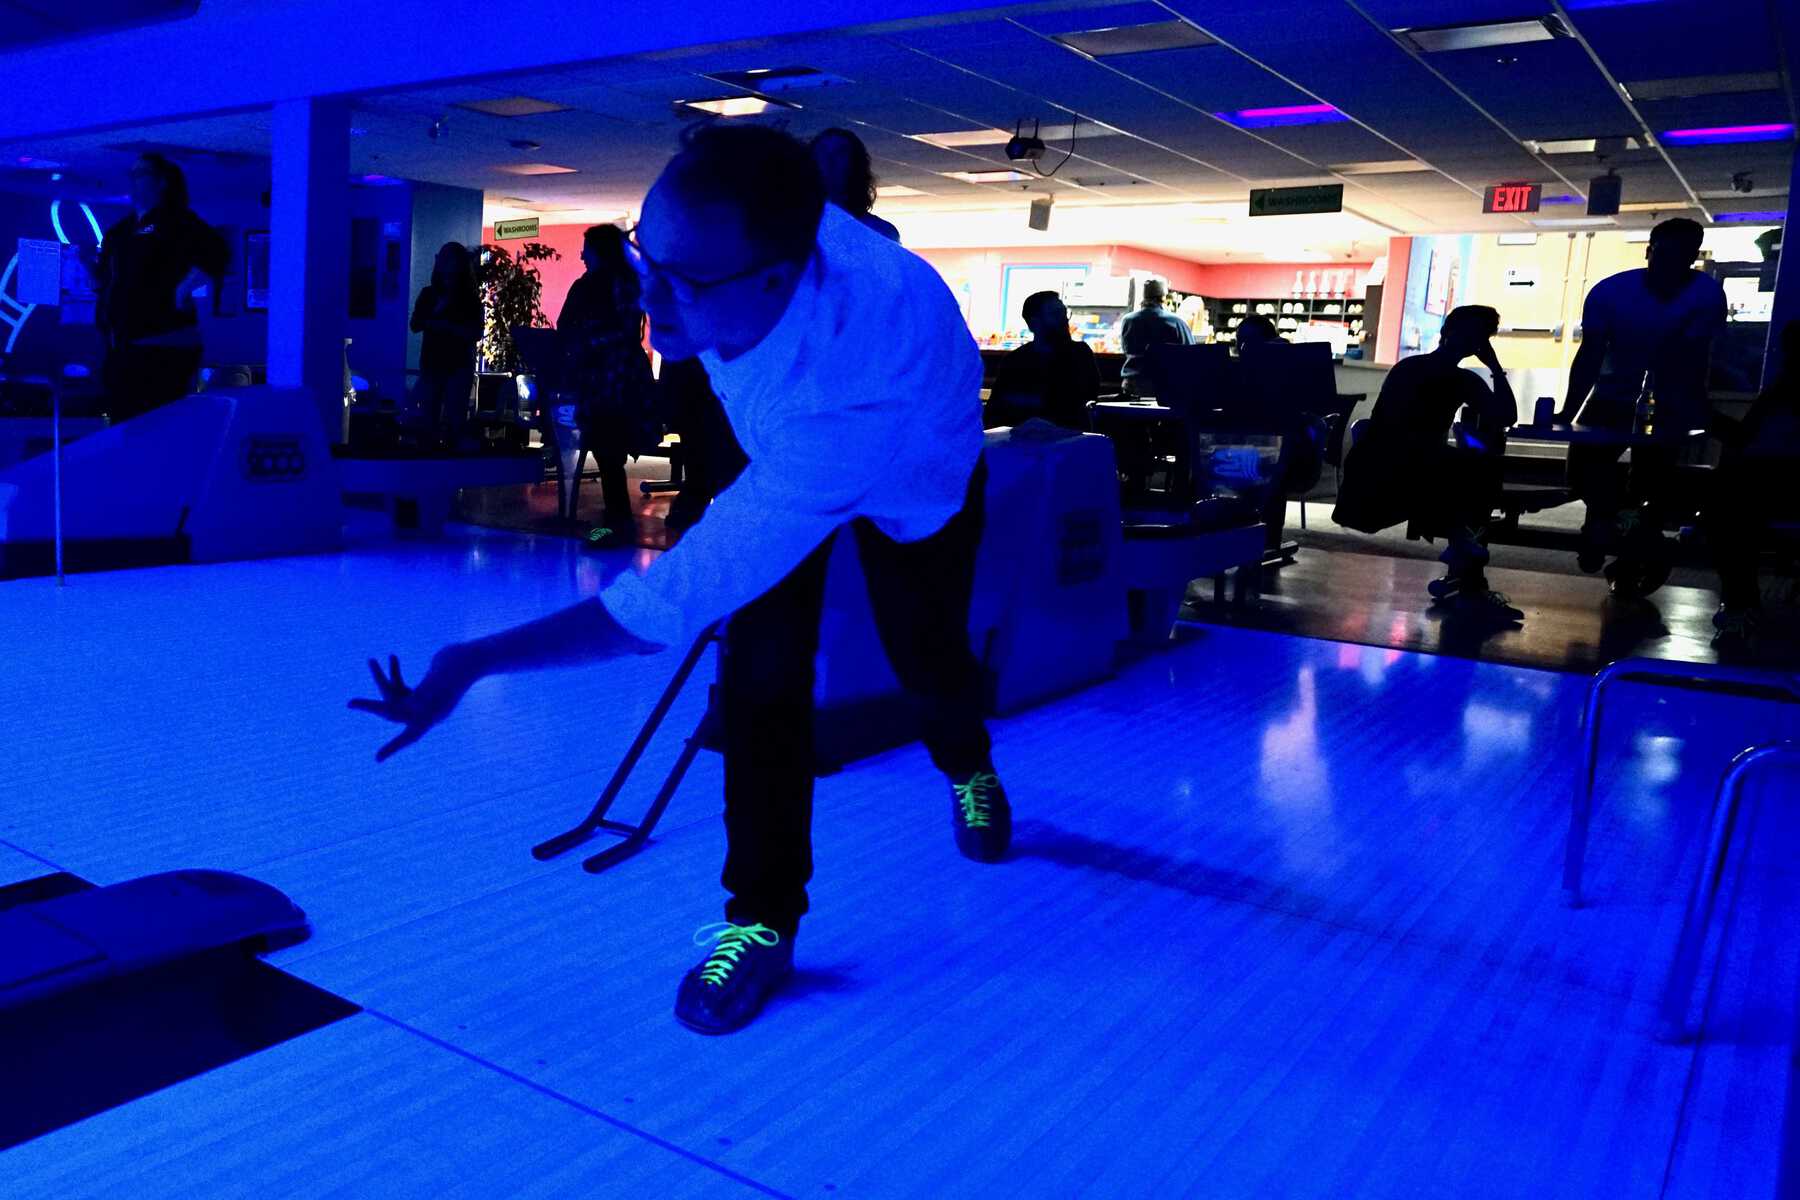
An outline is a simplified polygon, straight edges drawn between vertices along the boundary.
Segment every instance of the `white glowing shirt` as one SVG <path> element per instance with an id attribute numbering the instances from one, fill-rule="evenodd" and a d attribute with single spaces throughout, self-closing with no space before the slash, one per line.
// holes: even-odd
<path id="1" fill-rule="evenodd" d="M 678 644 L 772 588 L 840 525 L 864 516 L 897 541 L 929 537 L 959 510 L 982 444 L 980 355 L 951 292 L 931 265 L 829 204 L 820 221 L 816 250 L 781 320 L 757 346 L 730 362 L 706 352 L 700 357 L 750 463 L 737 480 L 720 494 L 701 520 L 641 575 L 624 574 L 600 595 L 610 614 L 635 637 L 662 645 Z"/>

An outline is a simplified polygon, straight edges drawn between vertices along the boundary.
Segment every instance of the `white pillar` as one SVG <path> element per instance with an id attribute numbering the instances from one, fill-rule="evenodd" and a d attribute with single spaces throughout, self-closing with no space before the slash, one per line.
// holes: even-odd
<path id="1" fill-rule="evenodd" d="M 342 100 L 305 99 L 278 103 L 272 109 L 270 292 L 268 324 L 268 381 L 273 385 L 305 388 L 316 397 L 329 442 L 343 441 L 343 347 L 348 311 L 349 191 L 349 106 Z"/>
<path id="2" fill-rule="evenodd" d="M 1780 367 L 1779 337 L 1782 329 L 1788 321 L 1800 321 L 1800 144 L 1796 144 L 1792 173 L 1787 199 L 1786 221 L 1781 235 L 1783 243 L 1778 260 L 1769 339 L 1765 352 L 1762 381 L 1764 387 L 1771 385 Z"/>

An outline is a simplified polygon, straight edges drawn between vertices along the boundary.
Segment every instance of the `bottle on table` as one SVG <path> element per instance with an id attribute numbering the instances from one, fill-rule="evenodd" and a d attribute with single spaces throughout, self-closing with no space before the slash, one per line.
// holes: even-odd
<path id="1" fill-rule="evenodd" d="M 1654 433 L 1656 402 L 1653 372 L 1646 369 L 1636 404 L 1635 420 L 1637 431 L 1640 435 L 1648 436 Z"/>

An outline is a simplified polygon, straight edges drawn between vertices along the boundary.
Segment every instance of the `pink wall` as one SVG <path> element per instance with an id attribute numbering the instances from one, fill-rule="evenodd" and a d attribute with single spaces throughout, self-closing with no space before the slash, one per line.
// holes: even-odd
<path id="1" fill-rule="evenodd" d="M 1398 357 L 1412 239 L 1408 237 L 1396 237 L 1389 240 L 1388 265 L 1381 306 L 1375 360 L 1380 363 L 1395 363 Z"/>
<path id="2" fill-rule="evenodd" d="M 498 242 L 494 238 L 492 227 L 484 227 L 482 235 L 484 244 L 498 245 L 514 254 L 528 241 L 536 241 L 551 246 L 561 254 L 562 258 L 537 264 L 542 286 L 542 306 L 553 322 L 557 319 L 570 286 L 585 271 L 580 259 L 582 237 L 588 225 L 564 225 L 560 226 L 541 226 L 539 237 Z"/>
<path id="3" fill-rule="evenodd" d="M 1310 280 L 1316 274 L 1321 280 L 1319 291 L 1335 291 L 1345 272 L 1349 271 L 1349 293 L 1355 297 L 1363 294 L 1364 281 L 1373 263 L 1368 262 L 1325 262 L 1327 263 L 1199 264 L 1197 286 L 1184 289 L 1219 298 L 1238 297 L 1260 299 L 1278 299 L 1293 295 L 1296 272 Z"/>

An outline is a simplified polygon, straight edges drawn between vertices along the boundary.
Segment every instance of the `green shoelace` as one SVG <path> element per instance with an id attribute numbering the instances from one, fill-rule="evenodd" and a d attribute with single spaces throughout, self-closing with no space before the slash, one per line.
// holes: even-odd
<path id="1" fill-rule="evenodd" d="M 991 772 L 976 772 L 967 783 L 953 785 L 964 824 L 971 828 L 982 828 L 990 825 L 990 813 L 991 793 L 999 788 L 998 776 Z"/>
<path id="2" fill-rule="evenodd" d="M 721 922 L 701 928 L 694 937 L 695 945 L 702 945 L 715 939 L 718 943 L 701 970 L 702 979 L 708 984 L 722 986 L 752 943 L 766 947 L 773 947 L 779 944 L 780 936 L 778 932 L 761 924 L 741 926 L 728 922 Z"/>

